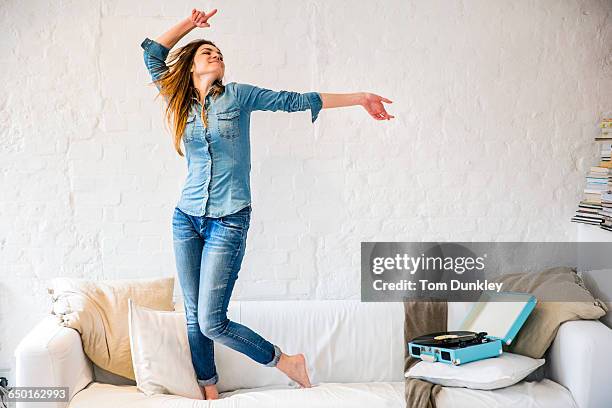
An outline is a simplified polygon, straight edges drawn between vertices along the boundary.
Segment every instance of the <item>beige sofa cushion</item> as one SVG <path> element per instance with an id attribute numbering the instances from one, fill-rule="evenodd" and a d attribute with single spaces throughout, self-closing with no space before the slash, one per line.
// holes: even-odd
<path id="1" fill-rule="evenodd" d="M 174 287 L 174 277 L 168 278 L 107 280 L 99 281 L 65 278 L 55 278 L 52 282 L 50 290 L 53 298 L 53 313 L 60 317 L 60 324 L 77 330 L 81 335 L 84 352 L 96 365 L 110 372 L 133 380 L 135 379 L 130 350 L 128 319 L 128 298 L 132 299 L 140 305 L 154 309 L 170 311 L 174 309 L 172 299 Z"/>
<path id="2" fill-rule="evenodd" d="M 567 321 L 585 319 L 598 319 L 606 314 L 607 308 L 600 300 L 594 298 L 592 294 L 588 291 L 574 269 L 569 267 L 553 267 L 538 273 L 518 273 L 504 275 L 495 280 L 503 283 L 503 290 L 532 293 L 539 301 L 534 309 L 510 346 L 509 351 L 534 358 L 541 358 L 552 343 L 561 324 Z"/>

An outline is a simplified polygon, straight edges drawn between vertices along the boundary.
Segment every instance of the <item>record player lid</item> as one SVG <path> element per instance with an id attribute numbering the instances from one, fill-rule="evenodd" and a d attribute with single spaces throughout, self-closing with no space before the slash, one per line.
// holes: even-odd
<path id="1" fill-rule="evenodd" d="M 487 332 L 489 337 L 502 340 L 505 344 L 510 344 L 520 329 L 535 306 L 536 302 L 536 298 L 532 295 L 527 293 L 511 292 L 491 292 L 485 291 L 474 305 L 460 326 L 459 330 L 477 332 Z"/>

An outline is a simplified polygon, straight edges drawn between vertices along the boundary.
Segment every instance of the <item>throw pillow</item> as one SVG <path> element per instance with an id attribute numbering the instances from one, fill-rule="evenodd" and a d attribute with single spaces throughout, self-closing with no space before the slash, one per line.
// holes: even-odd
<path id="1" fill-rule="evenodd" d="M 462 387 L 483 390 L 492 390 L 510 386 L 519 382 L 545 363 L 545 359 L 536 359 L 512 353 L 504 353 L 500 356 L 472 362 L 463 365 L 455 366 L 438 362 L 434 363 L 424 362 L 419 362 L 405 373 L 406 377 L 422 379 L 439 385 L 453 387 Z"/>
<path id="2" fill-rule="evenodd" d="M 598 270 L 590 270 L 579 273 L 579 275 L 583 280 L 586 286 L 594 296 L 602 301 L 606 307 L 608 313 L 600 318 L 601 321 L 612 329 L 612 269 L 600 269 Z"/>
<path id="3" fill-rule="evenodd" d="M 138 389 L 149 396 L 155 394 L 172 394 L 194 399 L 203 399 L 192 363 L 186 328 L 185 313 L 178 311 L 159 311 L 137 305 L 133 300 L 129 298 L 129 329 L 132 360 Z"/>
<path id="4" fill-rule="evenodd" d="M 499 276 L 495 281 L 503 283 L 503 290 L 532 293 L 538 299 L 538 303 L 508 349 L 511 352 L 535 358 L 541 358 L 552 343 L 560 325 L 566 321 L 584 319 L 598 319 L 606 313 L 606 306 L 588 291 L 574 269 L 567 267 L 555 267 L 536 273 L 518 273 Z"/>
<path id="5" fill-rule="evenodd" d="M 174 285 L 174 277 L 169 278 L 107 280 L 99 281 L 65 278 L 54 278 L 50 291 L 53 296 L 53 313 L 59 316 L 61 325 L 75 329 L 80 333 L 85 354 L 97 365 L 103 369 L 126 378 L 135 380 L 130 351 L 128 320 L 128 297 L 142 305 L 160 310 L 173 310 L 172 300 Z"/>

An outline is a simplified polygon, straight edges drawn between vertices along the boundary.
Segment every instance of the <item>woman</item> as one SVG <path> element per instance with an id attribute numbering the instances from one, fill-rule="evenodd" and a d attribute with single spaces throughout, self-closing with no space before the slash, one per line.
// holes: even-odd
<path id="1" fill-rule="evenodd" d="M 205 399 L 218 399 L 216 384 L 218 379 L 214 361 L 213 341 L 217 341 L 245 354 L 259 363 L 279 369 L 302 387 L 311 387 L 303 354 L 288 355 L 250 329 L 226 318 L 227 308 L 243 257 L 251 212 L 249 172 L 250 168 L 249 122 L 251 111 L 259 110 L 295 112 L 310 109 L 313 123 L 322 108 L 362 105 L 372 117 L 378 120 L 391 120 L 381 102 L 392 103 L 387 99 L 369 93 L 335 94 L 303 93 L 271 90 L 234 82 L 223 85 L 224 67 L 223 55 L 215 44 L 206 40 L 193 41 L 171 53 L 167 66 L 165 62 L 172 47 L 185 35 L 196 27 L 210 27 L 208 20 L 218 11 L 214 8 L 209 14 L 194 9 L 189 18 L 184 19 L 153 41 L 146 37 L 142 44 L 145 63 L 166 104 L 166 118 L 173 131 L 175 149 L 182 157 L 181 140 L 184 144 L 188 173 L 181 197 L 173 214 L 173 239 L 177 271 L 184 298 L 188 337 L 194 368 Z"/>

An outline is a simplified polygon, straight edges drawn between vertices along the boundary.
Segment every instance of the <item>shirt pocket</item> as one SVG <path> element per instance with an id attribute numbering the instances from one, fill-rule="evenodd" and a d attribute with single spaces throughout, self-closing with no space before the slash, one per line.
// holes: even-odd
<path id="1" fill-rule="evenodd" d="M 195 132 L 195 114 L 190 114 L 187 119 L 183 135 L 183 139 L 185 143 L 193 141 Z"/>
<path id="2" fill-rule="evenodd" d="M 231 140 L 237 138 L 239 135 L 240 129 L 239 125 L 240 117 L 240 110 L 234 110 L 232 111 L 224 112 L 216 114 L 217 118 L 218 127 L 219 133 L 222 138 Z"/>
<path id="3" fill-rule="evenodd" d="M 205 135 L 204 137 L 205 129 L 201 121 L 197 117 L 197 113 L 191 113 L 188 117 L 184 133 L 184 143 L 190 143 L 195 141 L 197 142 L 204 143 Z"/>

